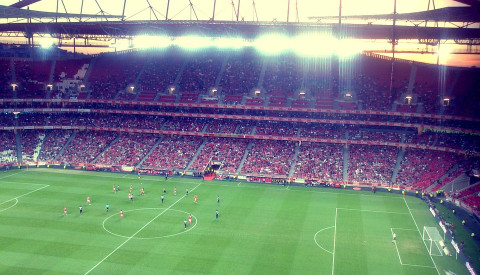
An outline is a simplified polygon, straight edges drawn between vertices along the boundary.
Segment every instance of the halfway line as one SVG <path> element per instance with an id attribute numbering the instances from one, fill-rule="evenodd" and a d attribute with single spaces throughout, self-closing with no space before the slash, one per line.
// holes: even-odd
<path id="1" fill-rule="evenodd" d="M 161 212 L 142 227 L 131 236 L 129 237 L 122 243 L 99 262 L 89 270 L 85 273 L 85 275 L 89 274 L 92 271 L 98 266 L 102 263 L 119 249 L 138 234 L 139 233 L 146 227 L 156 219 L 160 216 L 167 211 L 181 200 L 187 196 L 183 195 L 182 197 Z M 194 191 L 197 187 L 201 185 L 202 184 L 198 184 L 198 185 L 191 189 L 191 191 Z"/>

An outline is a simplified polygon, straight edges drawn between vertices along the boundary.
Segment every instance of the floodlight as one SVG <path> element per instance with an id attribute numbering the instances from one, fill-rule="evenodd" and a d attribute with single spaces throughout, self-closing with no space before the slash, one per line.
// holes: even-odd
<path id="1" fill-rule="evenodd" d="M 294 38 L 292 43 L 292 47 L 295 52 L 301 55 L 310 56 L 322 56 L 331 55 L 335 51 L 337 40 L 333 37 L 329 35 L 321 34 L 304 34 Z"/>
<path id="2" fill-rule="evenodd" d="M 213 46 L 220 48 L 225 48 L 238 49 L 246 46 L 247 44 L 245 40 L 240 38 L 239 38 L 220 37 L 215 39 L 212 42 Z"/>
<path id="3" fill-rule="evenodd" d="M 41 48 L 46 49 L 47 49 L 51 48 L 54 44 L 54 40 L 55 39 L 46 37 L 42 37 L 40 38 L 39 39 L 39 43 Z"/>
<path id="4" fill-rule="evenodd" d="M 208 37 L 192 36 L 180 36 L 182 37 L 178 37 L 174 40 L 174 44 L 180 47 L 188 49 L 204 48 L 212 46 L 212 39 Z"/>
<path id="5" fill-rule="evenodd" d="M 283 35 L 277 34 L 271 34 L 269 35 L 261 36 L 253 42 L 253 45 L 260 51 L 266 54 L 275 54 L 280 53 L 291 48 L 291 42 L 289 38 Z"/>

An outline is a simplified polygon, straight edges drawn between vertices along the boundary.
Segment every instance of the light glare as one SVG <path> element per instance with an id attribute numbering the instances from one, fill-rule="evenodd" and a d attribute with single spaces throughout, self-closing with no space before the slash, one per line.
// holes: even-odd
<path id="1" fill-rule="evenodd" d="M 133 39 L 133 44 L 138 48 L 165 48 L 171 46 L 172 42 L 172 41 L 170 37 L 162 36 L 150 36 L 145 35 L 141 36 L 138 36 Z"/>
<path id="2" fill-rule="evenodd" d="M 207 37 L 193 36 L 183 36 L 175 39 L 174 44 L 180 47 L 188 49 L 204 48 L 212 46 L 212 39 Z"/>
<path id="3" fill-rule="evenodd" d="M 266 54 L 275 54 L 280 53 L 289 49 L 291 49 L 291 41 L 288 37 L 281 35 L 277 34 L 273 34 L 271 35 L 266 35 L 259 38 L 254 42 L 254 46 L 260 51 Z"/>

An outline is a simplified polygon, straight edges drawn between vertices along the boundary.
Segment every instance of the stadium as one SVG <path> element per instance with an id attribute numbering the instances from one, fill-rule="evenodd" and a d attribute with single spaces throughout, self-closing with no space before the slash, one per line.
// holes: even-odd
<path id="1" fill-rule="evenodd" d="M 480 270 L 480 67 L 480 0 L 331 1 L 287 0 L 278 2 L 257 0 L 114 1 L 14 0 L 0 7 L 0 269 L 0 274 L 474 274 Z"/>

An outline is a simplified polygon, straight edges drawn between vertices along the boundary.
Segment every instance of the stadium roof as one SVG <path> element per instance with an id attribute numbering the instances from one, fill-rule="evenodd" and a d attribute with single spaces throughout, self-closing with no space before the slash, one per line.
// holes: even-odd
<path id="1" fill-rule="evenodd" d="M 477 10 L 470 7 L 447 7 L 443 8 L 425 11 L 409 13 L 397 14 L 395 16 L 395 20 L 416 21 L 427 21 L 450 22 L 480 22 L 480 14 Z M 370 20 L 372 19 L 377 20 L 381 19 L 388 20 L 394 20 L 394 15 L 392 14 L 381 14 L 377 15 L 364 15 L 346 16 L 342 16 L 342 19 L 357 19 Z M 322 16 L 317 17 L 309 17 L 312 19 L 331 19 L 338 18 L 338 16 Z"/>
<path id="2" fill-rule="evenodd" d="M 4 19 L 8 19 L 31 18 L 69 18 L 73 17 L 82 18 L 121 18 L 121 16 L 113 15 L 107 15 L 109 14 L 103 15 L 79 14 L 61 13 L 51 12 L 37 11 L 9 6 L 0 5 L 0 18 Z"/>
<path id="3" fill-rule="evenodd" d="M 253 38 L 264 33 L 276 33 L 292 35 L 299 33 L 316 31 L 330 33 L 342 38 L 375 39 L 390 39 L 392 35 L 392 25 L 356 24 L 343 24 L 297 23 L 273 22 L 243 22 L 221 21 L 156 21 L 150 20 L 148 21 L 80 22 L 42 23 L 30 23 L 0 24 L 0 32 L 15 32 L 61 34 L 72 36 L 83 35 L 103 35 L 115 37 L 125 37 L 139 35 L 161 35 L 178 36 L 195 34 L 215 37 L 220 36 L 241 36 L 248 39 Z M 396 39 L 480 39 L 480 28 L 447 28 L 416 26 L 396 26 Z"/>

